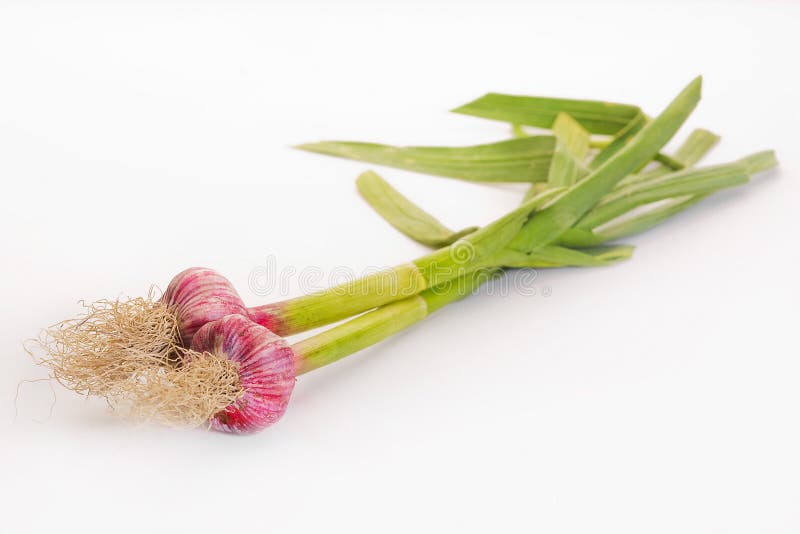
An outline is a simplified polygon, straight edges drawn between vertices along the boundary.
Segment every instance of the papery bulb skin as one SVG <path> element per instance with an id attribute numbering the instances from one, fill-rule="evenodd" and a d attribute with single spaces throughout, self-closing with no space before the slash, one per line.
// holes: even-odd
<path id="1" fill-rule="evenodd" d="M 173 278 L 162 297 L 162 302 L 174 307 L 178 320 L 182 344 L 187 347 L 191 345 L 192 339 L 198 329 L 207 323 L 232 314 L 240 314 L 247 315 L 247 311 L 241 298 L 230 282 L 222 275 L 211 269 L 199 267 L 192 267 L 181 272 Z"/>
<path id="2" fill-rule="evenodd" d="M 244 393 L 243 397 L 214 416 L 210 421 L 213 429 L 233 433 L 251 433 L 259 431 L 277 422 L 285 412 L 295 384 L 296 368 L 296 355 L 284 339 L 262 326 L 241 315 L 230 315 L 206 324 L 195 333 L 191 349 L 200 352 L 209 352 L 239 363 L 239 375 Z"/>

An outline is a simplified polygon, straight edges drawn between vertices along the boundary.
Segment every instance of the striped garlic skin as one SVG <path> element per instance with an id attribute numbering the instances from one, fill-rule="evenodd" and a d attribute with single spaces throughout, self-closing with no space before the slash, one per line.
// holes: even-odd
<path id="1" fill-rule="evenodd" d="M 185 270 L 173 278 L 162 298 L 162 302 L 174 307 L 178 320 L 182 344 L 187 347 L 191 345 L 192 339 L 196 332 L 207 323 L 231 314 L 240 314 L 247 315 L 247 311 L 241 298 L 230 282 L 223 276 L 211 269 L 198 267 L 194 267 Z"/>
<path id="2" fill-rule="evenodd" d="M 239 376 L 245 393 L 241 399 L 213 417 L 210 424 L 215 430 L 234 433 L 250 433 L 259 431 L 277 422 L 284 413 L 295 384 L 296 355 L 283 338 L 241 315 L 229 315 L 209 323 L 199 329 L 194 336 L 191 349 L 200 352 L 210 352 L 239 363 Z"/>
<path id="3" fill-rule="evenodd" d="M 281 322 L 279 318 L 258 308 L 246 308 L 238 293 L 228 279 L 212 269 L 200 267 L 192 267 L 181 272 L 173 278 L 162 297 L 161 301 L 174 308 L 177 316 L 183 346 L 190 346 L 195 333 L 205 324 L 231 314 L 240 314 L 271 330 L 279 329 Z"/>

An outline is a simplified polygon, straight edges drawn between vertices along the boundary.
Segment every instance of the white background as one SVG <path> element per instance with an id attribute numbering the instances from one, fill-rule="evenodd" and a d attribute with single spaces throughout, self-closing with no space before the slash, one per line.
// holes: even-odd
<path id="1" fill-rule="evenodd" d="M 800 532 L 800 362 L 798 358 L 798 121 L 798 5 L 787 2 L 692 4 L 415 3 L 207 3 L 2 4 L 0 8 L 0 288 L 3 311 L 0 327 L 0 530 L 4 532 L 348 532 L 481 531 L 658 533 Z M 56 386 L 56 406 L 47 383 L 19 383 L 47 375 L 24 354 L 21 343 L 47 325 L 79 312 L 78 300 L 142 294 L 187 266 L 204 265 L 223 271 L 253 305 L 269 300 L 248 290 L 248 275 L 273 255 L 279 267 L 362 268 L 395 264 L 423 254 L 423 249 L 386 226 L 358 197 L 352 181 L 367 165 L 294 151 L 291 144 L 322 139 L 353 139 L 405 144 L 465 144 L 499 140 L 509 135 L 505 125 L 445 112 L 488 91 L 596 98 L 637 103 L 653 114 L 699 72 L 705 75 L 704 99 L 679 138 L 700 125 L 721 133 L 724 140 L 708 161 L 717 163 L 770 147 L 778 151 L 782 167 L 738 190 L 721 194 L 655 230 L 627 241 L 639 247 L 632 261 L 611 268 L 541 272 L 536 285 L 551 296 L 475 296 L 373 349 L 300 379 L 285 419 L 260 435 L 245 437 L 132 425 L 111 417 L 102 402 L 88 402 Z M 485 223 L 518 203 L 522 188 L 482 186 L 381 168 L 386 179 L 453 227 Z"/>

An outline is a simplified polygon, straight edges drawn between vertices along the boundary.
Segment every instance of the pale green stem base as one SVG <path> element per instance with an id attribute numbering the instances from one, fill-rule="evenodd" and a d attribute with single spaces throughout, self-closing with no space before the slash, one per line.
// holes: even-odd
<path id="1" fill-rule="evenodd" d="M 294 334 L 335 322 L 389 302 L 410 297 L 426 289 L 429 285 L 419 268 L 413 262 L 382 271 L 317 292 L 284 301 L 268 304 L 254 309 L 260 313 L 264 313 L 276 318 L 276 325 L 272 328 L 278 335 L 285 336 Z"/>
<path id="2" fill-rule="evenodd" d="M 487 271 L 480 271 L 426 290 L 415 296 L 385 305 L 323 332 L 296 343 L 292 347 L 298 357 L 297 374 L 302 374 L 334 362 L 342 358 L 375 344 L 400 331 L 420 321 L 436 310 L 471 294 L 484 283 L 502 271 L 495 269 Z"/>
<path id="3" fill-rule="evenodd" d="M 486 260 L 512 240 L 518 233 L 537 206 L 533 200 L 447 247 L 442 248 L 409 263 L 322 291 L 288 300 L 254 308 L 252 312 L 267 314 L 274 319 L 273 330 L 280 335 L 286 336 L 335 322 L 376 307 L 403 299 L 471 272 L 486 265 Z"/>

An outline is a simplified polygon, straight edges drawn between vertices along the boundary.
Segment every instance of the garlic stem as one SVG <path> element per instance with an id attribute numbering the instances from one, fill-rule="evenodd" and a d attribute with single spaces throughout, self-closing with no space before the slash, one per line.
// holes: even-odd
<path id="1" fill-rule="evenodd" d="M 426 290 L 409 298 L 390 303 L 294 344 L 292 348 L 297 356 L 297 374 L 305 373 L 331 363 L 377 343 L 415 324 L 446 305 L 461 299 L 471 294 L 480 286 L 502 272 L 498 269 L 477 271 Z"/>

